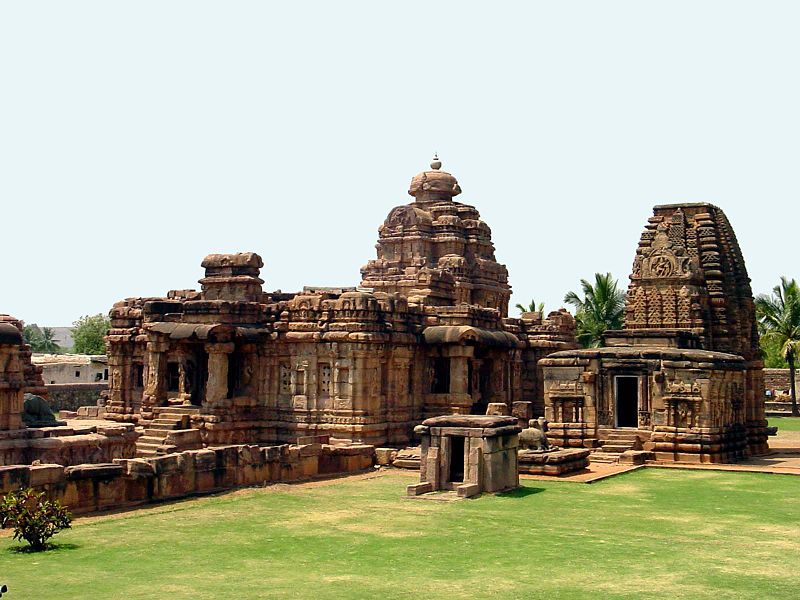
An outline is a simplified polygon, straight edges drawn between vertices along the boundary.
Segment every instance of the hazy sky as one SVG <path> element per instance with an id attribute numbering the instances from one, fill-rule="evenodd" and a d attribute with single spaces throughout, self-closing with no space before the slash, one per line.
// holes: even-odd
<path id="1" fill-rule="evenodd" d="M 492 229 L 498 260 L 508 265 L 515 302 L 545 301 L 549 310 L 560 306 L 564 294 L 597 271 L 610 271 L 626 285 L 640 231 L 656 203 L 708 201 L 722 207 L 735 227 L 756 292 L 768 291 L 782 274 L 800 277 L 797 259 L 800 186 L 800 3 L 765 1 L 412 2 L 29 2 L 0 2 L 0 310 L 42 325 L 65 326 L 82 315 L 108 311 L 114 301 L 131 296 L 164 295 L 168 289 L 198 287 L 203 255 L 214 252 L 255 251 L 263 256 L 265 289 L 299 290 L 303 285 L 356 285 L 360 267 L 375 256 L 377 229 L 392 207 L 409 202 L 408 183 L 436 150 L 464 189 L 459 201 L 476 205 Z"/>

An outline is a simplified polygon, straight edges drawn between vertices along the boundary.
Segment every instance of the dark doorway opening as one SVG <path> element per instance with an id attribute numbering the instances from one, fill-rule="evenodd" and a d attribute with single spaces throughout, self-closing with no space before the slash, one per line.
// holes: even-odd
<path id="1" fill-rule="evenodd" d="M 242 357 L 238 352 L 228 353 L 227 393 L 227 398 L 231 399 L 239 394 L 241 386 L 241 374 L 243 363 Z"/>
<path id="2" fill-rule="evenodd" d="M 465 464 L 464 460 L 465 442 L 465 438 L 458 436 L 450 437 L 450 454 L 449 477 L 449 482 L 464 482 L 464 468 Z"/>
<path id="3" fill-rule="evenodd" d="M 431 389 L 431 393 L 438 394 L 442 394 L 449 393 L 450 389 L 450 359 L 446 357 L 435 357 L 433 360 L 433 377 Z"/>
<path id="4" fill-rule="evenodd" d="M 180 375 L 179 364 L 176 362 L 169 362 L 167 365 L 167 392 L 178 392 L 179 390 Z"/>
<path id="5" fill-rule="evenodd" d="M 615 379 L 616 401 L 616 427 L 638 427 L 639 388 L 639 378 L 635 376 L 617 376 Z"/>
<path id="6" fill-rule="evenodd" d="M 205 398 L 206 388 L 206 384 L 208 377 L 208 354 L 202 350 L 198 354 L 195 384 L 192 389 L 192 394 L 191 401 L 193 405 L 201 406 Z"/>

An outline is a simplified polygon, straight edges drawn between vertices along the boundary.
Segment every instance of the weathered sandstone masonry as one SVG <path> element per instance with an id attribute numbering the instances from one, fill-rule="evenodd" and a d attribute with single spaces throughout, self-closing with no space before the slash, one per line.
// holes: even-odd
<path id="1" fill-rule="evenodd" d="M 331 447 L 327 445 L 313 444 L 294 446 L 287 445 L 266 447 L 245 445 L 190 451 L 146 459 L 120 459 L 111 463 L 82 465 L 67 467 L 55 464 L 0 466 L 0 495 L 25 487 L 31 487 L 46 492 L 51 499 L 58 499 L 76 514 L 130 507 L 152 502 L 175 499 L 189 495 L 214 492 L 243 486 L 262 485 L 267 483 L 300 481 L 320 476 L 358 472 L 371 467 L 374 459 L 374 448 L 370 446 Z"/>
<path id="2" fill-rule="evenodd" d="M 35 394 L 46 397 L 47 391 L 41 377 L 42 368 L 32 364 L 30 347 L 24 343 L 22 336 L 22 322 L 8 315 L 0 314 L 0 431 L 7 430 L 16 430 L 24 427 L 22 422 L 23 398 L 25 393 Z"/>
<path id="3" fill-rule="evenodd" d="M 507 318 L 510 289 L 506 267 L 496 262 L 490 230 L 474 207 L 452 200 L 461 191 L 456 180 L 435 159 L 430 170 L 413 177 L 409 192 L 415 201 L 392 210 L 379 231 L 377 258 L 362 268 L 362 285 L 357 288 L 307 288 L 298 293 L 264 292 L 260 257 L 253 253 L 207 255 L 200 290 L 173 290 L 164 298 L 129 298 L 111 309 L 112 328 L 107 336 L 110 383 L 105 417 L 146 426 L 138 447 L 141 455 L 235 443 L 279 443 L 305 436 L 326 435 L 337 441 L 402 446 L 414 440 L 413 427 L 428 417 L 446 414 L 484 414 L 489 404 L 502 404 L 525 420 L 543 410 L 543 379 L 537 361 L 554 351 L 576 347 L 573 318 L 565 311 L 525 314 L 519 319 Z"/>
<path id="4" fill-rule="evenodd" d="M 459 497 L 471 497 L 486 492 L 497 492 L 510 490 L 519 487 L 517 456 L 520 428 L 515 417 L 490 415 L 445 415 L 427 419 L 416 428 L 421 440 L 420 483 L 407 486 L 407 494 L 413 496 L 443 490 L 456 491 Z"/>
<path id="5" fill-rule="evenodd" d="M 132 424 L 120 424 L 105 422 L 83 423 L 76 427 L 65 426 L 27 427 L 23 421 L 24 398 L 27 393 L 35 395 L 30 410 L 38 406 L 44 413 L 43 417 L 56 425 L 48 406 L 40 397 L 47 398 L 48 392 L 42 380 L 42 367 L 32 364 L 30 348 L 23 342 L 21 322 L 7 315 L 0 315 L 0 465 L 29 464 L 35 461 L 51 462 L 63 465 L 74 465 L 87 462 L 101 462 L 119 458 L 133 458 L 136 454 L 136 440 L 139 436 Z"/>
<path id="6" fill-rule="evenodd" d="M 651 450 L 662 460 L 725 462 L 767 451 L 763 367 L 760 356 L 753 297 L 741 252 L 730 224 L 720 209 L 707 203 L 656 206 L 638 245 L 627 296 L 624 330 L 605 332 L 605 348 L 558 352 L 541 361 L 545 379 L 545 401 L 551 439 L 558 445 L 593 447 L 599 445 L 617 454 L 627 449 Z"/>

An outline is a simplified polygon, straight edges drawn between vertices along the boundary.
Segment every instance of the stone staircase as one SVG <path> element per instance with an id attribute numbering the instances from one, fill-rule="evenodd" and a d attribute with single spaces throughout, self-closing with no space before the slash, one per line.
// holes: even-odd
<path id="1" fill-rule="evenodd" d="M 150 457 L 188 450 L 201 449 L 203 445 L 199 429 L 190 428 L 191 417 L 200 413 L 200 409 L 196 407 L 175 406 L 171 407 L 160 407 L 153 409 L 156 417 L 145 429 L 144 434 L 137 441 L 137 457 Z"/>
<path id="2" fill-rule="evenodd" d="M 610 429 L 600 431 L 599 448 L 593 451 L 590 457 L 590 462 L 605 463 L 617 463 L 624 452 L 630 450 L 642 450 L 642 443 L 643 439 L 649 439 L 649 432 L 643 432 L 633 429 Z"/>

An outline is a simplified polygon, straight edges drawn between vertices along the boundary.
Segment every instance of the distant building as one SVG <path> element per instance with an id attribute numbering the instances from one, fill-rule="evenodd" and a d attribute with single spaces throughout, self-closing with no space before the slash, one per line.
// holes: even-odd
<path id="1" fill-rule="evenodd" d="M 103 355 L 59 354 L 51 354 L 33 353 L 32 358 L 32 363 L 42 367 L 42 379 L 46 385 L 84 383 L 96 383 L 107 382 L 108 376 L 107 357 Z"/>

